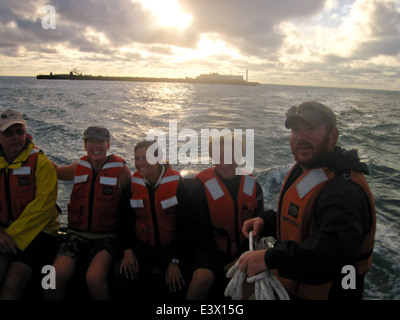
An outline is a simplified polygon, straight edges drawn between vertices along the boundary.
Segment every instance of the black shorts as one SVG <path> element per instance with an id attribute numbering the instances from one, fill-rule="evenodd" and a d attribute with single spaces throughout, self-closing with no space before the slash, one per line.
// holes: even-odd
<path id="1" fill-rule="evenodd" d="M 194 272 L 196 269 L 203 268 L 211 270 L 214 274 L 220 274 L 223 267 L 223 264 L 217 259 L 212 259 L 209 254 L 202 250 L 198 250 L 194 252 L 192 259 L 193 259 L 192 264 L 192 271 Z"/>
<path id="2" fill-rule="evenodd" d="M 233 258 L 227 259 L 221 254 L 212 256 L 206 252 L 202 250 L 198 250 L 193 254 L 192 267 L 193 272 L 197 269 L 203 268 L 208 269 L 214 274 L 215 278 L 214 283 L 209 293 L 209 299 L 225 299 L 224 295 L 225 289 L 228 284 L 230 279 L 226 277 L 226 273 L 224 271 L 224 266 L 229 263 L 233 261 Z"/>
<path id="3" fill-rule="evenodd" d="M 32 268 L 36 272 L 41 272 L 42 268 L 46 265 L 52 265 L 53 263 L 57 247 L 57 237 L 41 232 L 36 237 L 29 245 L 24 251 L 17 249 L 17 255 L 10 255 L 10 262 L 18 261 L 24 263 Z"/>

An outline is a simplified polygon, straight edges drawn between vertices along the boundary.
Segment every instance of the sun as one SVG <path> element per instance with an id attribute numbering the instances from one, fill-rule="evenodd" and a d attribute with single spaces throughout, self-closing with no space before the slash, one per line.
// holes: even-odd
<path id="1" fill-rule="evenodd" d="M 176 27 L 180 29 L 184 29 L 191 23 L 192 19 L 192 15 L 183 13 L 179 4 L 177 0 L 141 0 L 145 8 L 150 10 L 157 18 L 160 25 L 166 27 Z"/>

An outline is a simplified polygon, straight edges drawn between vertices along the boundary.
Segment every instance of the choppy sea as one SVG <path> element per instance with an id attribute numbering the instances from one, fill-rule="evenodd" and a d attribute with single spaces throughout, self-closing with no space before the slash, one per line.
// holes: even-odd
<path id="1" fill-rule="evenodd" d="M 400 299 L 400 172 L 400 92 L 337 88 L 272 85 L 246 86 L 222 85 L 91 81 L 38 80 L 31 77 L 0 77 L 0 111 L 14 107 L 23 113 L 27 122 L 28 130 L 35 142 L 51 160 L 61 165 L 68 164 L 85 155 L 82 139 L 83 130 L 90 125 L 104 125 L 112 132 L 111 152 L 124 158 L 131 170 L 135 172 L 133 149 L 135 144 L 146 137 L 152 129 L 163 130 L 168 138 L 170 134 L 170 123 L 176 123 L 177 134 L 188 128 L 201 138 L 202 129 L 254 130 L 254 174 L 263 188 L 266 209 L 276 208 L 278 193 L 284 177 L 293 161 L 289 144 L 289 131 L 284 127 L 285 113 L 288 107 L 309 100 L 318 100 L 330 106 L 337 115 L 340 132 L 339 145 L 347 149 L 358 149 L 360 158 L 370 167 L 370 174 L 367 178 L 376 200 L 378 219 L 372 270 L 366 276 L 365 299 Z M 60 182 L 58 203 L 63 211 L 60 221 L 66 222 L 66 210 L 72 186 L 71 182 Z M 179 162 L 172 166 L 178 170 L 187 169 L 202 170 L 208 166 L 200 164 L 184 164 Z M 186 142 L 182 141 L 176 146 L 177 150 Z"/>

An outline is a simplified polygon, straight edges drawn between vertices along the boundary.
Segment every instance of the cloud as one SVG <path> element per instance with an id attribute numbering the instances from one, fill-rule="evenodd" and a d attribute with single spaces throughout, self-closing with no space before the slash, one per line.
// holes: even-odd
<path id="1" fill-rule="evenodd" d="M 234 45 L 245 54 L 258 55 L 264 54 L 272 48 L 276 48 L 280 46 L 283 40 L 281 32 L 276 27 L 283 21 L 294 18 L 299 19 L 311 16 L 319 12 L 323 7 L 325 1 L 318 0 L 298 1 L 283 0 L 279 1 L 251 0 L 253 1 L 229 0 L 204 0 L 200 1 L 194 0 L 188 0 L 181 3 L 185 10 L 194 15 L 193 27 L 201 33 L 211 33 L 218 34 L 225 41 Z"/>
<path id="2" fill-rule="evenodd" d="M 284 40 L 278 51 L 279 61 L 283 68 L 297 71 L 304 70 L 309 70 L 315 78 L 314 83 L 326 83 L 329 75 L 331 85 L 342 85 L 351 81 L 343 82 L 343 75 L 347 74 L 349 79 L 356 83 L 361 81 L 364 85 L 369 82 L 382 87 L 398 87 L 399 81 L 395 77 L 395 73 L 387 71 L 388 63 L 392 67 L 398 68 L 400 64 L 400 12 L 396 6 L 396 2 L 388 0 L 371 0 L 367 1 L 357 0 L 350 6 L 341 6 L 341 2 L 331 2 L 327 12 L 323 12 L 306 23 L 299 23 L 295 20 L 282 22 L 280 27 Z M 381 75 L 381 83 L 376 83 L 377 75 Z M 357 77 L 357 82 L 353 80 Z"/>
<path id="3" fill-rule="evenodd" d="M 277 82 L 284 83 L 313 84 L 340 85 L 346 74 L 363 84 L 377 85 L 371 78 L 382 80 L 378 85 L 395 87 L 400 85 L 392 69 L 400 67 L 400 7 L 397 0 L 213 0 L 179 0 L 181 13 L 192 18 L 186 29 L 171 25 L 165 26 L 158 21 L 156 13 L 141 0 L 1 0 L 0 5 L 0 57 L 0 73 L 15 69 L 28 70 L 35 72 L 57 67 L 61 69 L 78 67 L 89 73 L 101 73 L 133 75 L 140 73 L 175 77 L 196 75 L 200 72 L 223 72 L 249 69 L 254 80 L 268 82 L 272 79 Z M 44 15 L 41 10 L 46 3 L 56 8 L 56 30 L 45 30 L 40 26 Z M 28 62 L 33 56 L 36 62 L 34 66 Z M 303 74 L 308 70 L 306 78 Z"/>
<path id="4" fill-rule="evenodd" d="M 103 0 L 52 0 L 47 3 L 55 7 L 57 14 L 57 30 L 53 36 L 49 33 L 43 32 L 40 27 L 40 10 L 45 2 L 27 1 L 18 2 L 6 0 L 2 5 L 2 21 L 6 23 L 13 21 L 17 22 L 18 28 L 7 38 L 18 40 L 20 32 L 24 32 L 28 42 L 47 42 L 58 41 L 77 45 L 92 42 L 85 35 L 88 28 L 97 32 L 107 38 L 110 46 L 117 47 L 133 43 L 154 44 L 166 44 L 188 48 L 195 48 L 202 34 L 207 33 L 218 34 L 222 40 L 249 54 L 261 52 L 265 49 L 280 46 L 282 36 L 274 27 L 283 19 L 294 17 L 302 17 L 316 13 L 323 5 L 324 1 L 319 0 L 297 1 L 271 1 L 207 0 L 197 1 L 193 0 L 181 1 L 183 10 L 191 14 L 194 18 L 190 27 L 182 31 L 175 28 L 162 28 L 154 22 L 154 17 L 150 11 L 145 9 L 140 1 L 117 0 L 113 1 Z M 26 16 L 26 11 L 36 13 L 36 17 Z"/>
<path id="5" fill-rule="evenodd" d="M 79 36 L 88 28 L 92 29 L 104 35 L 109 41 L 111 46 L 117 47 L 137 43 L 151 44 L 155 43 L 162 44 L 168 44 L 182 46 L 193 46 L 196 42 L 196 38 L 190 28 L 179 33 L 173 28 L 163 28 L 155 23 L 154 18 L 150 11 L 145 9 L 141 2 L 136 1 L 118 0 L 113 1 L 103 0 L 89 0 L 85 1 L 77 0 L 53 0 L 49 3 L 54 6 L 60 16 L 59 21 L 62 27 L 75 29 L 75 33 Z"/>
<path id="6" fill-rule="evenodd" d="M 397 56 L 400 52 L 400 11 L 396 9 L 395 1 L 382 1 L 380 2 L 376 1 L 374 6 L 368 6 L 362 2 L 356 7 L 364 11 L 367 18 L 360 25 L 360 27 L 364 27 L 367 31 L 364 41 L 361 42 L 359 47 L 356 50 L 357 55 L 368 58 L 380 55 Z"/>

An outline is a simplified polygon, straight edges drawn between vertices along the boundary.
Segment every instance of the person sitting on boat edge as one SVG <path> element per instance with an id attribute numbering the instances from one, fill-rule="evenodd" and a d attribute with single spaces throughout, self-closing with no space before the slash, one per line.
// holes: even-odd
<path id="1" fill-rule="evenodd" d="M 264 214 L 263 191 L 253 175 L 243 171 L 235 161 L 234 136 L 217 135 L 217 137 L 210 137 L 209 144 L 210 155 L 215 166 L 204 170 L 197 175 L 191 194 L 196 222 L 196 234 L 197 238 L 195 250 L 193 257 L 193 272 L 186 299 L 191 300 L 219 299 L 223 298 L 226 285 L 230 282 L 226 277 L 226 273 L 242 253 L 248 250 L 248 242 L 241 233 L 243 222 L 248 219 Z M 213 144 L 219 144 L 219 154 L 213 155 Z"/>
<path id="2" fill-rule="evenodd" d="M 64 299 L 71 279 L 81 266 L 87 266 L 85 279 L 91 299 L 110 299 L 110 291 L 108 279 L 112 266 L 116 248 L 116 235 L 119 218 L 118 213 L 121 192 L 125 185 L 129 184 L 131 173 L 123 158 L 113 154 L 107 155 L 110 145 L 110 133 L 106 128 L 97 126 L 90 126 L 83 133 L 84 147 L 87 155 L 69 165 L 56 167 L 58 179 L 63 180 L 75 180 L 68 206 L 68 224 L 66 237 L 60 244 L 56 258 L 53 264 L 56 271 L 56 289 L 48 290 L 45 298 L 50 299 Z"/>
<path id="3" fill-rule="evenodd" d="M 371 267 L 373 246 L 376 227 L 376 214 L 374 200 L 364 175 L 369 173 L 367 165 L 361 162 L 355 149 L 348 151 L 336 145 L 339 134 L 336 123 L 336 116 L 329 107 L 316 101 L 308 101 L 287 110 L 285 124 L 286 128 L 291 129 L 290 144 L 294 158 L 296 162 L 285 178 L 280 195 L 277 213 L 270 211 L 269 215 L 276 215 L 277 234 L 273 235 L 278 241 L 273 248 L 251 252 L 239 260 L 239 267 L 242 272 L 251 277 L 268 269 L 276 275 L 293 299 L 362 299 L 365 275 Z M 244 223 L 243 232 L 247 237 L 252 229 L 254 235 L 259 235 L 264 225 L 264 220 L 259 217 Z M 355 288 L 344 287 L 342 280 L 347 275 L 342 273 L 344 266 L 354 270 L 352 282 Z"/>
<path id="4" fill-rule="evenodd" d="M 193 248 L 192 241 L 193 228 L 192 213 L 192 206 L 189 192 L 180 174 L 171 168 L 168 163 L 162 164 L 158 161 L 148 161 L 147 154 L 151 146 L 157 160 L 162 158 L 161 149 L 158 143 L 153 141 L 141 141 L 134 147 L 136 171 L 133 175 L 130 187 L 125 190 L 121 208 L 121 226 L 119 234 L 119 241 L 122 257 L 117 276 L 119 299 L 152 299 L 183 300 L 186 292 L 188 263 L 187 258 Z"/>
<path id="5" fill-rule="evenodd" d="M 52 263 L 57 245 L 57 235 L 59 227 L 58 212 L 56 204 L 58 187 L 56 172 L 51 162 L 37 146 L 32 141 L 26 133 L 26 123 L 19 111 L 12 109 L 7 109 L 0 114 L 0 223 L 0 299 L 19 299 L 23 298 L 28 284 L 35 274 L 40 275 L 43 267 Z"/>

